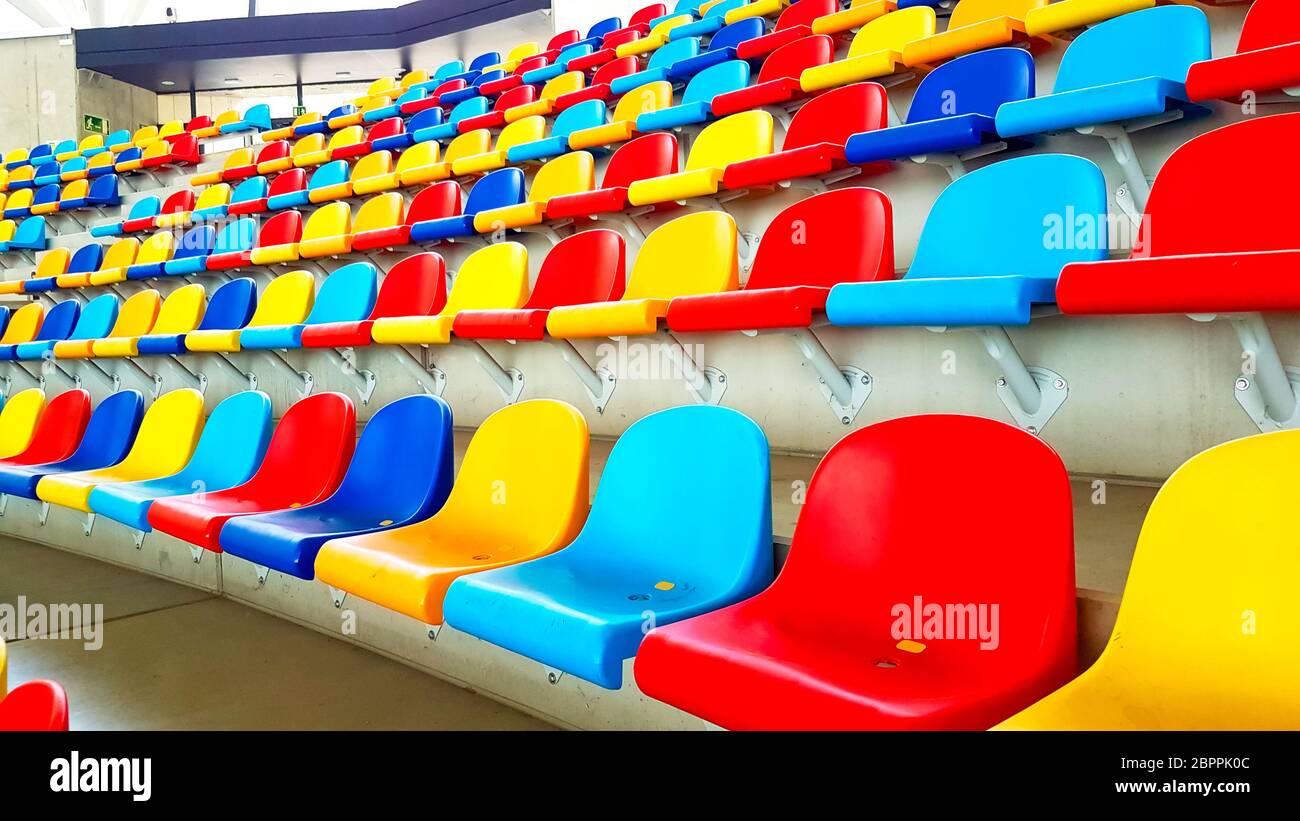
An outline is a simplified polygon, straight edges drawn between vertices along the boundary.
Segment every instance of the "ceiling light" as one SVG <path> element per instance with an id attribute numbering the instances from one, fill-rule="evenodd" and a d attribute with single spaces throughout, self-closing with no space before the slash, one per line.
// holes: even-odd
<path id="1" fill-rule="evenodd" d="M 170 80 L 162 80 L 161 85 L 170 87 L 175 85 L 175 82 Z"/>
<path id="2" fill-rule="evenodd" d="M 224 79 L 224 83 L 229 84 L 235 84 L 241 81 L 236 77 L 229 77 Z"/>

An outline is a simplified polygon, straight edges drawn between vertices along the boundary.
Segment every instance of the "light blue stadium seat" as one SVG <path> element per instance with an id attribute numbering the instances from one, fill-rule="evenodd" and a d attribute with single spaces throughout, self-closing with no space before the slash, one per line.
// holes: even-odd
<path id="1" fill-rule="evenodd" d="M 1155 116 L 1179 108 L 1194 114 L 1205 110 L 1188 102 L 1184 85 L 1189 68 L 1193 63 L 1212 58 L 1209 26 L 1204 12 L 1191 6 L 1164 6 L 1122 15 L 1090 28 L 1073 41 L 1062 58 L 1053 94 L 1002 105 L 997 114 L 997 131 L 1005 137 L 1052 132 Z"/>
<path id="2" fill-rule="evenodd" d="M 675 62 L 669 69 L 669 79 L 675 82 L 684 82 L 709 67 L 737 58 L 737 48 L 742 42 L 762 36 L 766 30 L 761 18 L 753 17 L 738 21 L 721 29 L 710 39 L 708 49 L 695 56 Z"/>
<path id="3" fill-rule="evenodd" d="M 999 107 L 1007 103 L 1032 98 L 1035 92 L 1035 71 L 1033 58 L 1025 49 L 997 48 L 964 56 L 939 66 L 918 85 L 909 110 L 906 124 L 854 134 L 847 141 L 845 151 L 847 161 L 857 165 L 934 153 L 957 153 L 999 141 L 995 121 Z"/>
<path id="4" fill-rule="evenodd" d="M 79 308 L 73 300 L 66 300 L 58 304 L 48 312 L 35 341 L 17 344 L 14 358 L 23 361 L 40 360 L 50 356 L 56 343 L 68 339 L 80 340 L 101 338 L 106 336 L 116 319 L 119 307 L 118 298 L 112 294 L 103 294 L 90 301 L 84 308 Z M 64 311 L 59 322 L 54 322 L 59 311 Z M 71 309 L 63 307 L 71 304 Z"/>
<path id="5" fill-rule="evenodd" d="M 131 205 L 125 220 L 93 226 L 88 230 L 92 237 L 120 236 L 123 232 L 123 225 L 126 221 L 156 217 L 161 211 L 161 202 L 158 196 L 148 195 L 137 200 Z"/>
<path id="6" fill-rule="evenodd" d="M 295 509 L 238 517 L 225 524 L 219 536 L 220 547 L 230 554 L 302 579 L 314 579 L 314 559 L 321 545 L 331 539 L 390 529 L 428 518 L 442 506 L 452 486 L 452 417 L 450 407 L 440 399 L 426 394 L 403 397 L 376 412 L 360 435 L 351 463 L 337 491 L 325 501 Z"/>
<path id="7" fill-rule="evenodd" d="M 941 193 L 926 220 L 912 265 L 903 279 L 835 285 L 830 292 L 826 309 L 829 320 L 837 325 L 985 326 L 1027 325 L 1033 305 L 1054 303 L 1058 274 L 1068 263 L 1099 260 L 1107 258 L 1107 194 L 1103 174 L 1092 161 L 1072 155 L 1042 154 L 1006 160 L 985 167 L 956 180 Z M 1087 234 L 1078 232 L 1079 220 L 1089 228 Z M 1053 222 L 1062 223 L 1057 234 L 1052 233 Z"/>
<path id="8" fill-rule="evenodd" d="M 258 104 L 247 109 L 240 120 L 222 125 L 219 130 L 223 134 L 230 134 L 251 131 L 263 131 L 270 130 L 272 126 L 269 104 Z"/>
<path id="9" fill-rule="evenodd" d="M 549 136 L 543 139 L 511 146 L 507 153 L 509 163 L 519 163 L 540 160 L 564 154 L 568 151 L 569 136 L 576 131 L 603 125 L 605 121 L 605 104 L 599 100 L 587 100 L 565 109 L 555 117 Z"/>
<path id="10" fill-rule="evenodd" d="M 714 406 L 690 406 L 661 411 L 636 422 L 618 440 L 608 458 L 586 525 L 570 546 L 539 559 L 462 576 L 451 584 L 443 604 L 444 618 L 452 627 L 611 690 L 621 687 L 624 660 L 633 657 L 646 629 L 721 608 L 756 594 L 772 582 L 771 493 L 768 443 L 761 429 L 741 412 Z M 667 475 L 690 476 L 687 482 L 661 481 Z"/>
<path id="11" fill-rule="evenodd" d="M 475 235 L 474 216 L 479 212 L 523 203 L 525 198 L 525 175 L 519 167 L 508 167 L 491 172 L 478 180 L 469 192 L 461 215 L 422 221 L 413 224 L 410 231 L 410 241 L 419 244 Z"/>
<path id="12" fill-rule="evenodd" d="M 431 76 L 432 80 L 441 82 L 452 78 L 460 74 L 465 73 L 466 69 L 465 64 L 460 60 L 453 60 L 439 66 Z"/>
<path id="13" fill-rule="evenodd" d="M 680 104 L 642 114 L 637 117 L 636 130 L 643 133 L 679 128 L 687 125 L 703 123 L 712 118 L 711 106 L 713 99 L 718 95 L 746 87 L 749 83 L 750 69 L 748 62 L 741 60 L 731 60 L 706 68 L 694 76 L 685 88 Z"/>
<path id="14" fill-rule="evenodd" d="M 232 330 L 244 327 L 251 318 L 256 306 L 257 293 L 254 281 L 250 278 L 239 278 L 222 284 L 208 299 L 205 312 L 197 330 Z M 137 346 L 140 356 L 161 355 L 180 355 L 186 353 L 187 349 L 184 343 L 185 334 L 151 334 L 140 337 Z"/>
<path id="15" fill-rule="evenodd" d="M 12 238 L 4 242 L 0 242 L 0 254 L 16 250 L 30 250 L 37 251 L 46 249 L 48 243 L 46 218 L 42 216 L 32 216 L 19 223 Z"/>
<path id="16" fill-rule="evenodd" d="M 240 335 L 240 346 L 244 349 L 294 349 L 302 347 L 302 334 L 306 326 L 325 323 L 361 321 L 369 317 L 377 297 L 378 277 L 374 264 L 367 262 L 357 262 L 342 267 L 327 276 L 320 286 L 311 310 L 303 323 L 279 326 L 263 326 L 245 329 Z"/>
<path id="17" fill-rule="evenodd" d="M 320 166 L 311 174 L 306 190 L 289 195 L 279 195 L 268 200 L 268 210 L 283 210 L 307 205 L 310 201 L 310 192 L 349 182 L 352 168 L 347 161 L 339 159 L 328 162 Z M 294 200 L 293 206 L 284 204 L 290 199 Z"/>
<path id="18" fill-rule="evenodd" d="M 449 141 L 460 133 L 458 126 L 461 120 L 485 114 L 490 110 L 491 103 L 488 99 L 481 96 L 474 96 L 455 105 L 448 115 L 446 121 L 440 124 L 424 127 L 413 133 L 414 142 L 426 142 L 434 140 Z"/>
<path id="19" fill-rule="evenodd" d="M 226 213 L 230 213 L 230 210 L 245 204 L 258 202 L 267 198 L 269 191 L 269 182 L 265 176 L 258 175 L 246 179 L 241 182 L 232 190 L 229 203 L 225 208 Z"/>
<path id="20" fill-rule="evenodd" d="M 224 490 L 245 483 L 260 465 L 268 444 L 272 427 L 272 408 L 269 396 L 259 391 L 245 391 L 234 394 L 217 404 L 206 420 L 191 459 L 182 470 L 170 476 L 137 482 L 101 484 L 92 489 L 88 502 L 91 510 L 141 532 L 153 531 L 147 520 L 148 510 L 156 498 Z"/>
<path id="21" fill-rule="evenodd" d="M 248 253 L 253 248 L 256 241 L 258 226 L 257 221 L 250 217 L 241 217 L 224 225 L 217 234 L 210 253 L 204 260 L 204 267 L 200 270 L 206 270 L 213 257 L 224 256 L 236 256 Z M 189 267 L 198 263 L 191 263 L 181 266 L 171 266 L 170 262 L 163 270 L 168 274 L 185 274 Z"/>
<path id="22" fill-rule="evenodd" d="M 641 71 L 615 78 L 610 84 L 611 93 L 616 97 L 647 83 L 669 80 L 671 66 L 676 62 L 697 56 L 700 52 L 699 42 L 698 38 L 688 38 L 669 42 L 652 52 L 645 68 Z"/>
<path id="23" fill-rule="evenodd" d="M 126 129 L 121 129 L 111 132 L 105 139 L 105 150 L 118 154 L 128 149 L 132 144 L 132 140 L 133 136 L 131 131 Z"/>
<path id="24" fill-rule="evenodd" d="M 117 464 L 125 457 L 132 445 L 143 415 L 144 405 L 143 396 L 136 390 L 124 390 L 109 395 L 93 410 L 78 447 L 69 458 L 56 462 L 33 465 L 16 465 L 0 463 L 0 492 L 35 500 L 37 483 L 45 476 L 68 472 L 99 469 Z"/>

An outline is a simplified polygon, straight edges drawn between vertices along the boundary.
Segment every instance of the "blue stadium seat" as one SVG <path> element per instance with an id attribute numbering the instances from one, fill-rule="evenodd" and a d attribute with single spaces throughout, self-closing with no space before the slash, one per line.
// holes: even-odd
<path id="1" fill-rule="evenodd" d="M 136 200 L 131 206 L 124 220 L 93 226 L 88 230 L 92 237 L 101 237 L 120 236 L 124 231 L 124 222 L 155 217 L 161 212 L 162 203 L 158 197 L 150 195 Z"/>
<path id="2" fill-rule="evenodd" d="M 42 351 L 51 353 L 55 342 L 67 339 L 77 324 L 81 311 L 80 305 L 74 300 L 65 300 L 58 303 L 47 312 L 38 332 L 31 342 L 0 346 L 0 361 L 15 361 L 34 357 L 20 356 L 20 349 L 25 345 L 27 351 L 37 350 L 35 358 L 40 359 Z"/>
<path id="3" fill-rule="evenodd" d="M 761 429 L 741 412 L 714 406 L 690 406 L 655 413 L 630 426 L 611 450 L 585 527 L 570 546 L 543 558 L 463 576 L 451 584 L 442 607 L 446 622 L 457 629 L 612 690 L 621 687 L 624 661 L 634 655 L 647 626 L 663 625 L 723 607 L 758 593 L 772 582 L 771 493 L 768 443 Z M 659 481 L 665 475 L 691 476 L 689 483 Z"/>
<path id="4" fill-rule="evenodd" d="M 644 133 L 678 128 L 688 125 L 704 123 L 712 118 L 711 103 L 717 95 L 743 88 L 748 85 L 750 74 L 749 64 L 742 60 L 730 60 L 704 69 L 690 79 L 682 95 L 681 103 L 665 108 L 640 114 L 636 121 L 636 131 Z"/>
<path id="5" fill-rule="evenodd" d="M 181 471 L 166 477 L 135 482 L 99 484 L 90 492 L 89 503 L 92 512 L 108 517 L 138 531 L 149 532 L 153 529 L 146 518 L 154 499 L 188 494 L 220 491 L 242 484 L 252 476 L 262 461 L 272 430 L 272 408 L 270 398 L 259 390 L 236 393 L 217 404 L 208 417 L 190 460 Z"/>
<path id="6" fill-rule="evenodd" d="M 688 38 L 670 42 L 654 51 L 643 70 L 616 78 L 610 82 L 611 93 L 616 96 L 624 94 L 647 83 L 658 81 L 667 81 L 670 77 L 670 70 L 674 63 L 696 57 L 700 52 L 698 38 Z"/>
<path id="7" fill-rule="evenodd" d="M 690 37 L 697 37 L 706 36 L 718 31 L 724 26 L 726 13 L 747 4 L 748 0 L 723 0 L 710 7 L 700 19 L 675 27 L 670 34 L 670 41 Z"/>
<path id="8" fill-rule="evenodd" d="M 118 183 L 118 176 L 114 174 L 108 174 L 95 180 L 91 185 L 84 204 L 102 207 L 110 207 L 120 205 L 121 201 Z"/>
<path id="9" fill-rule="evenodd" d="M 229 203 L 225 209 L 227 214 L 242 215 L 246 211 L 242 206 L 251 206 L 255 205 L 257 211 L 264 210 L 269 191 L 269 180 L 264 176 L 258 175 L 246 179 L 239 183 L 232 191 Z"/>
<path id="10" fill-rule="evenodd" d="M 240 133 L 250 131 L 263 131 L 270 130 L 272 126 L 269 106 L 265 104 L 257 104 L 246 110 L 242 118 L 236 121 L 220 125 L 220 133 L 225 134 Z"/>
<path id="11" fill-rule="evenodd" d="M 468 69 L 471 71 L 481 72 L 490 67 L 501 63 L 501 56 L 499 52 L 491 51 L 478 55 L 469 62 Z"/>
<path id="12" fill-rule="evenodd" d="M 926 220 L 911 268 L 902 279 L 836 285 L 831 291 L 825 312 L 834 325 L 989 326 L 1028 324 L 1033 304 L 1054 304 L 1056 282 L 1062 268 L 1069 263 L 1107 258 L 1107 194 L 1101 170 L 1089 160 L 1069 155 L 1040 154 L 990 164 L 955 181 L 942 192 Z M 1068 214 L 1091 223 L 1087 241 L 1077 241 L 1074 224 L 1064 226 L 1058 242 L 1051 239 L 1052 220 L 1063 220 Z"/>
<path id="13" fill-rule="evenodd" d="M 208 300 L 205 312 L 197 330 L 232 330 L 244 327 L 251 318 L 256 306 L 257 290 L 252 278 L 239 278 L 225 283 L 218 288 Z M 153 334 L 140 337 L 137 350 L 141 356 L 156 355 L 181 355 L 187 352 L 184 340 L 186 333 L 173 334 Z"/>
<path id="14" fill-rule="evenodd" d="M 311 310 L 303 323 L 291 325 L 263 326 L 245 329 L 240 335 L 240 346 L 244 349 L 294 349 L 302 347 L 302 333 L 307 326 L 326 323 L 362 321 L 370 315 L 377 297 L 378 277 L 375 266 L 368 262 L 357 262 L 342 267 L 327 276 L 320 286 Z"/>
<path id="15" fill-rule="evenodd" d="M 402 132 L 373 140 L 371 147 L 373 151 L 387 150 L 397 152 L 409 147 L 415 143 L 417 132 L 442 124 L 445 120 L 445 115 L 443 109 L 439 107 L 434 107 L 419 112 L 412 116 Z"/>
<path id="16" fill-rule="evenodd" d="M 36 486 L 44 476 L 62 473 L 94 470 L 115 465 L 123 459 L 130 449 L 141 421 L 144 408 L 143 396 L 136 390 L 123 390 L 107 396 L 93 411 L 77 449 L 66 459 L 56 462 L 33 465 L 16 465 L 0 463 L 0 493 L 36 499 Z"/>
<path id="17" fill-rule="evenodd" d="M 475 236 L 474 217 L 478 212 L 523 203 L 525 198 L 525 178 L 522 169 L 511 167 L 498 170 L 484 176 L 475 183 L 467 198 L 462 215 L 416 222 L 411 226 L 410 239 L 413 243 L 422 244 L 463 237 Z"/>
<path id="18" fill-rule="evenodd" d="M 541 160 L 566 153 L 569 149 L 569 135 L 577 131 L 603 125 L 605 116 L 605 104 L 598 100 L 588 100 L 563 110 L 555 117 L 549 137 L 512 146 L 507 150 L 507 158 L 510 163 L 518 163 Z"/>
<path id="19" fill-rule="evenodd" d="M 443 400 L 427 395 L 414 395 L 397 400 L 376 412 L 361 434 L 350 465 L 337 491 L 324 501 L 294 509 L 235 518 L 224 526 L 218 539 L 224 552 L 302 579 L 314 579 L 314 560 L 319 547 L 330 539 L 375 532 L 426 519 L 442 506 L 451 488 L 453 459 L 451 410 Z"/>

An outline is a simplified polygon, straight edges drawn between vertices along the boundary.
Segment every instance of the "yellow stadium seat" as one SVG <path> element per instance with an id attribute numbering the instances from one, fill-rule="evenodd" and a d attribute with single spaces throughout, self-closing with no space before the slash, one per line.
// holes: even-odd
<path id="1" fill-rule="evenodd" d="M 31 166 L 24 166 L 10 170 L 9 181 L 11 190 L 23 190 L 16 188 L 15 183 L 29 183 L 33 182 L 35 175 L 35 167 Z"/>
<path id="2" fill-rule="evenodd" d="M 335 202 L 323 206 L 312 213 L 305 223 L 301 240 L 297 247 L 298 256 L 302 258 L 314 258 L 338 256 L 350 252 L 352 247 L 352 221 L 350 206 L 344 202 Z"/>
<path id="3" fill-rule="evenodd" d="M 897 10 L 897 0 L 853 0 L 849 7 L 840 11 L 817 18 L 813 22 L 811 27 L 814 34 L 836 34 L 856 29 L 886 14 Z"/>
<path id="4" fill-rule="evenodd" d="M 223 173 L 228 170 L 247 167 L 254 164 L 256 160 L 256 149 L 251 146 L 234 150 L 225 160 L 221 171 L 214 171 L 195 175 L 190 178 L 190 185 L 194 187 L 202 187 L 219 183 L 223 180 Z"/>
<path id="5" fill-rule="evenodd" d="M 526 202 L 515 205 L 481 211 L 474 216 L 474 228 L 479 233 L 488 234 L 497 230 L 518 228 L 541 223 L 545 217 L 546 204 L 552 197 L 580 193 L 593 190 L 595 186 L 594 157 L 586 151 L 574 151 L 555 158 L 542 165 L 533 179 Z"/>
<path id="6" fill-rule="evenodd" d="M 45 392 L 37 387 L 21 391 L 6 401 L 0 412 L 0 459 L 12 457 L 26 450 L 33 437 L 37 423 L 44 409 L 45 403 Z"/>
<path id="7" fill-rule="evenodd" d="M 1215 447 L 1192 458 L 1171 476 L 1152 503 L 1142 527 L 1111 639 L 1095 664 L 1073 681 L 994 729 L 1157 730 L 1300 730 L 1300 658 L 1295 637 L 1300 634 L 1300 532 L 1292 515 L 1300 490 L 1300 430 L 1252 436 Z"/>
<path id="8" fill-rule="evenodd" d="M 296 141 L 291 151 L 292 165 L 296 167 L 308 167 L 322 164 L 328 161 L 330 155 L 328 146 L 324 135 L 317 133 L 308 135 Z"/>
<path id="9" fill-rule="evenodd" d="M 295 271 L 280 275 L 267 285 L 260 298 L 253 315 L 246 327 L 256 327 L 298 324 L 304 322 L 314 303 L 315 293 L 315 280 L 311 273 L 306 271 Z M 237 352 L 241 350 L 239 339 L 240 329 L 230 330 L 199 330 L 186 334 L 185 342 L 187 350 L 199 352 Z"/>
<path id="10" fill-rule="evenodd" d="M 392 151 L 382 150 L 373 152 L 360 158 L 352 170 L 350 182 L 352 196 L 362 196 L 398 187 L 394 184 L 397 180 Z"/>
<path id="11" fill-rule="evenodd" d="M 379 344 L 444 344 L 449 343 L 454 316 L 461 310 L 512 309 L 523 307 L 529 292 L 528 258 L 525 246 L 512 242 L 502 242 L 481 249 L 468 256 L 453 281 L 444 308 L 437 315 L 424 317 L 392 317 L 377 319 L 372 328 L 372 339 Z"/>
<path id="12" fill-rule="evenodd" d="M 112 151 L 106 151 L 95 155 L 90 158 L 87 164 L 87 177 L 94 170 L 107 167 L 110 168 L 115 165 L 115 156 Z"/>
<path id="13" fill-rule="evenodd" d="M 115 341 L 125 338 L 136 338 L 150 332 L 156 322 L 162 301 L 160 293 L 154 289 L 146 289 L 133 294 L 123 302 L 113 326 L 106 337 L 93 340 L 64 340 L 55 343 L 53 350 L 56 359 L 81 359 L 94 357 L 96 344 Z"/>
<path id="14" fill-rule="evenodd" d="M 184 123 L 175 120 L 165 123 L 159 127 L 157 137 L 161 140 L 165 140 L 170 137 L 178 136 L 185 133 L 185 127 Z"/>
<path id="15" fill-rule="evenodd" d="M 416 144 L 406 149 L 400 154 L 393 173 L 385 178 L 376 179 L 372 184 L 383 187 L 376 190 L 391 190 L 395 188 L 426 183 L 445 179 L 450 176 L 450 163 L 440 161 L 441 146 L 435 140 Z M 491 141 L 485 129 L 458 136 L 453 143 L 467 137 Z"/>
<path id="16" fill-rule="evenodd" d="M 142 149 L 152 144 L 158 140 L 159 127 L 151 125 L 142 127 L 136 130 L 132 137 L 132 145 Z"/>
<path id="17" fill-rule="evenodd" d="M 736 225 L 731 216 L 721 212 L 698 212 L 678 218 L 659 227 L 649 235 L 637 256 L 622 298 L 617 301 L 558 307 L 550 311 L 547 321 L 547 333 L 558 338 L 575 338 L 648 334 L 656 332 L 660 320 L 666 315 L 669 302 L 675 297 L 735 290 L 739 284 Z"/>
<path id="18" fill-rule="evenodd" d="M 673 85 L 667 81 L 655 81 L 638 87 L 623 95 L 615 107 L 609 123 L 575 131 L 569 137 L 569 149 L 593 148 L 630 140 L 636 134 L 635 121 L 642 114 L 659 110 L 673 105 Z"/>
<path id="19" fill-rule="evenodd" d="M 232 194 L 232 187 L 227 183 L 220 183 L 209 187 L 200 192 L 195 201 L 195 211 L 203 211 L 207 209 L 216 209 L 229 204 Z M 193 211 L 164 213 L 155 217 L 155 226 L 159 228 L 173 228 L 187 225 L 192 221 Z"/>
<path id="20" fill-rule="evenodd" d="M 925 6 L 917 6 L 887 14 L 863 25 L 854 37 L 845 59 L 805 69 L 800 76 L 800 88 L 808 93 L 889 75 L 903 67 L 905 48 L 910 44 L 933 36 L 936 29 L 936 16 L 933 9 Z"/>
<path id="21" fill-rule="evenodd" d="M 330 139 L 325 149 L 294 156 L 294 165 L 298 167 L 314 166 L 323 164 L 331 159 L 334 151 L 341 148 L 359 144 L 365 142 L 365 131 L 360 125 L 353 125 L 336 132 Z"/>
<path id="22" fill-rule="evenodd" d="M 204 417 L 204 399 L 198 391 L 191 389 L 180 389 L 162 395 L 146 411 L 133 444 L 126 457 L 116 465 L 106 468 L 44 476 L 37 485 L 37 496 L 43 501 L 87 512 L 89 495 L 96 486 L 103 484 L 141 481 L 169 476 L 181 470 L 189 461 L 203 425 Z"/>
<path id="23" fill-rule="evenodd" d="M 506 123 L 512 123 L 528 117 L 550 115 L 554 110 L 555 100 L 562 95 L 581 90 L 586 86 L 586 74 L 580 71 L 570 71 L 548 81 L 543 87 L 538 99 L 533 102 L 509 108 L 503 114 Z"/>
<path id="24" fill-rule="evenodd" d="M 17 223 L 14 219 L 7 219 L 0 222 L 0 242 L 7 242 L 13 239 L 16 233 Z M 8 198 L 0 194 L 0 203 L 2 203 Z"/>
<path id="25" fill-rule="evenodd" d="M 31 209 L 34 196 L 34 190 L 30 187 L 9 192 L 6 203 L 6 208 L 11 209 Z"/>
<path id="26" fill-rule="evenodd" d="M 950 17 L 947 29 L 943 32 L 908 43 L 903 47 L 903 63 L 909 67 L 930 65 L 981 49 L 1013 44 L 1016 40 L 1026 40 L 1025 17 L 1029 11 L 1048 5 L 1049 0 L 959 0 Z"/>
<path id="27" fill-rule="evenodd" d="M 0 338 L 0 345 L 14 345 L 29 342 L 34 340 L 39 331 L 44 319 L 44 308 L 38 303 L 29 303 L 15 311 L 4 331 Z"/>
<path id="28" fill-rule="evenodd" d="M 533 400 L 501 408 L 486 419 L 472 437 L 446 503 L 434 516 L 418 523 L 371 534 L 331 540 L 323 545 L 316 558 L 316 577 L 323 582 L 429 624 L 442 624 L 442 602 L 449 585 L 459 576 L 525 561 L 555 552 L 569 544 L 585 523 L 589 500 L 588 431 L 584 417 L 569 404 L 552 400 Z"/>
<path id="29" fill-rule="evenodd" d="M 6 165 L 27 160 L 29 155 L 28 150 L 20 148 L 11 150 L 4 155 L 4 162 Z"/>
<path id="30" fill-rule="evenodd" d="M 629 56 L 641 56 L 656 50 L 668 42 L 673 28 L 692 22 L 694 18 L 689 14 L 681 14 L 664 20 L 654 26 L 646 36 L 636 40 L 620 44 L 615 50 L 616 57 L 621 58 Z"/>
<path id="31" fill-rule="evenodd" d="M 540 45 L 535 42 L 526 42 L 513 47 L 507 54 L 503 62 L 495 66 L 489 67 L 485 70 L 501 69 L 508 73 L 514 72 L 523 60 L 540 53 Z"/>
<path id="32" fill-rule="evenodd" d="M 395 228 L 403 223 L 406 205 L 402 195 L 396 192 L 386 192 L 373 197 L 364 202 L 357 212 L 353 222 L 352 233 L 354 237 L 372 231 Z"/>
<path id="33" fill-rule="evenodd" d="M 538 114 L 510 122 L 503 128 L 498 136 L 494 147 L 490 150 L 452 160 L 452 173 L 457 176 L 480 175 L 506 166 L 508 150 L 513 146 L 543 139 L 546 134 L 546 119 Z"/>
<path id="34" fill-rule="evenodd" d="M 431 79 L 428 72 L 424 70 L 412 70 L 403 75 L 399 83 L 400 90 L 404 92 L 412 86 L 427 82 Z"/>
<path id="35" fill-rule="evenodd" d="M 108 338 L 93 340 L 92 355 L 98 358 L 129 357 L 138 356 L 139 338 L 147 334 L 164 335 L 175 335 L 186 334 L 196 329 L 201 321 L 206 303 L 206 292 L 203 285 L 195 283 L 176 289 L 163 300 L 151 329 L 129 335 L 115 333 Z M 130 304 L 130 300 L 121 308 L 124 315 Z"/>
<path id="36" fill-rule="evenodd" d="M 734 114 L 711 123 L 700 132 L 690 149 L 684 170 L 677 173 L 635 181 L 628 188 L 628 202 L 639 206 L 717 194 L 727 165 L 769 154 L 773 151 L 774 125 L 772 115 L 766 111 L 756 110 Z"/>

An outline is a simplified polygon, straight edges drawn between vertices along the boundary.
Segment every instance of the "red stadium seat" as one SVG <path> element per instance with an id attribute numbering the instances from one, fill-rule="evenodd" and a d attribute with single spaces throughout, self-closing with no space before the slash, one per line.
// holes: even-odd
<path id="1" fill-rule="evenodd" d="M 678 169 L 677 139 L 673 134 L 666 132 L 645 135 L 623 145 L 614 152 L 606 166 L 601 188 L 590 191 L 551 198 L 547 203 L 547 218 L 553 220 L 565 218 L 593 217 L 603 213 L 620 212 L 626 208 L 628 188 L 634 181 L 677 173 Z"/>
<path id="2" fill-rule="evenodd" d="M 1185 88 L 1191 101 L 1221 99 L 1239 102 L 1248 91 L 1258 96 L 1283 91 L 1294 97 L 1300 96 L 1300 15 L 1293 0 L 1256 0 L 1249 10 L 1241 32 L 1236 54 L 1192 64 L 1187 77 Z"/>
<path id="3" fill-rule="evenodd" d="M 713 99 L 712 112 L 716 118 L 743 111 L 783 104 L 803 95 L 799 77 L 805 69 L 831 62 L 834 58 L 835 48 L 833 39 L 827 35 L 815 35 L 794 41 L 775 50 L 765 59 L 753 84 L 745 88 L 719 95 Z"/>
<path id="4" fill-rule="evenodd" d="M 69 727 L 69 712 L 66 693 L 60 685 L 51 681 L 38 680 L 26 683 L 16 688 L 6 696 L 0 696 L 0 731 L 67 731 Z"/>
<path id="5" fill-rule="evenodd" d="M 62 392 L 48 402 L 38 419 L 28 446 L 20 453 L 0 461 L 9 465 L 34 465 L 60 461 L 72 455 L 80 443 L 91 413 L 91 398 L 88 392 L 79 388 Z"/>

